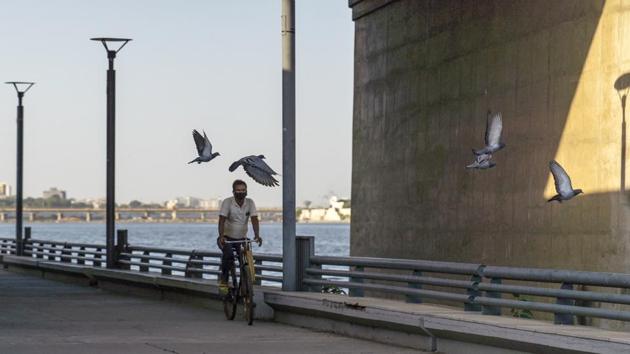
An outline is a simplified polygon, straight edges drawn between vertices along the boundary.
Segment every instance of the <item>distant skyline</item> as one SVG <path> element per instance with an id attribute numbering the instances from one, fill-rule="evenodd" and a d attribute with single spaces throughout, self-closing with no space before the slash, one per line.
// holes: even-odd
<path id="1" fill-rule="evenodd" d="M 245 155 L 264 154 L 270 166 L 280 172 L 282 168 L 281 115 L 281 69 L 280 0 L 227 2 L 223 1 L 188 1 L 184 3 L 155 0 L 94 2 L 63 0 L 54 2 L 28 0 L 4 3 L 0 18 L 2 41 L 3 54 L 0 58 L 0 81 L 22 80 L 38 82 L 25 96 L 25 196 L 38 197 L 51 186 L 67 190 L 69 198 L 97 198 L 105 196 L 105 85 L 106 53 L 100 44 L 88 40 L 97 36 L 121 36 L 135 39 L 120 52 L 117 62 L 117 202 L 122 203 L 135 199 L 147 202 L 161 202 L 180 196 L 193 196 L 206 199 L 230 196 L 231 181 L 238 177 L 248 182 L 250 195 L 262 206 L 281 206 L 282 189 L 259 186 L 241 171 L 229 173 L 227 168 L 231 162 Z M 297 205 L 308 199 L 319 205 L 330 191 L 341 197 L 350 197 L 352 132 L 353 56 L 354 28 L 347 2 L 335 0 L 298 1 L 296 5 L 297 135 Z M 12 87 L 5 85 L 0 94 L 0 179 L 15 187 L 15 109 L 17 98 Z M 220 156 L 209 164 L 186 165 L 196 154 L 191 129 L 205 130 Z"/>

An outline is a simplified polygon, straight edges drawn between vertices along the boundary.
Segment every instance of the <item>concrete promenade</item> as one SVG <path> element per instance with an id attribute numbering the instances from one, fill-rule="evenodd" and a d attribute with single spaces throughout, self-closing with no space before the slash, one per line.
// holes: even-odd
<path id="1" fill-rule="evenodd" d="M 37 277 L 0 270 L 0 353 L 246 353 L 418 353 L 419 351 L 389 346 L 373 342 L 313 331 L 266 321 L 258 321 L 250 328 L 240 317 L 233 321 L 227 321 L 221 312 L 196 306 L 152 299 L 120 295 L 100 289 L 48 280 Z"/>

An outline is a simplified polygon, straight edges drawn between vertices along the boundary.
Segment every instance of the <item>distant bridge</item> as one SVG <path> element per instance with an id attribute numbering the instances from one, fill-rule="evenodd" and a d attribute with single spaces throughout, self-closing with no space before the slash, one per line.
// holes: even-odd
<path id="1" fill-rule="evenodd" d="M 219 209 L 183 208 L 170 209 L 166 208 L 118 208 L 116 211 L 116 220 L 123 221 L 168 221 L 212 221 L 218 219 Z M 53 220 L 58 222 L 65 221 L 87 221 L 85 222 L 104 220 L 105 209 L 81 208 L 24 208 L 24 215 L 31 221 Z M 281 220 L 282 214 L 282 208 L 262 208 L 257 210 L 261 219 L 277 221 Z M 5 222 L 15 219 L 15 210 L 11 208 L 0 208 L 0 222 Z"/>

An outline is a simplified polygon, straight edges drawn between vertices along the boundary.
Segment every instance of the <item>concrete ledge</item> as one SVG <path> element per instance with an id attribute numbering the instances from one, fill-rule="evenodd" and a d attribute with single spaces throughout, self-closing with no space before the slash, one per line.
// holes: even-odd
<path id="1" fill-rule="evenodd" d="M 442 352 L 486 353 L 511 351 L 518 352 L 570 353 L 580 352 L 611 353 L 630 353 L 630 334 L 580 326 L 560 326 L 546 322 L 508 317 L 488 316 L 435 305 L 413 304 L 370 298 L 357 298 L 327 294 L 274 292 L 265 294 L 265 302 L 275 309 L 275 319 L 280 322 L 304 327 L 327 330 L 320 319 L 329 319 L 328 329 L 337 333 L 386 343 Z"/>
<path id="2" fill-rule="evenodd" d="M 222 310 L 223 306 L 216 281 L 163 275 L 159 273 L 100 268 L 96 268 L 68 263 L 53 262 L 34 258 L 12 256 L 4 255 L 1 259 L 3 266 L 10 271 L 28 273 L 48 279 L 97 286 L 106 290 L 139 296 L 154 297 L 182 302 L 193 303 Z M 264 303 L 264 293 L 275 290 L 262 287 L 256 287 L 254 293 L 254 300 L 256 304 L 255 318 L 259 320 L 268 320 L 273 318 L 273 309 Z"/>

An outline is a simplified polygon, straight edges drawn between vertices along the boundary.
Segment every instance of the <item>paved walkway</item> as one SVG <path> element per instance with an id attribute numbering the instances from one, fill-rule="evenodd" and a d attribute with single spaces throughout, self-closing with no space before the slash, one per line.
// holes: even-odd
<path id="1" fill-rule="evenodd" d="M 251 328 L 241 319 L 227 321 L 221 312 L 189 305 L 115 294 L 98 289 L 47 280 L 0 270 L 0 353 L 162 353 L 388 353 L 414 353 L 415 351 L 392 347 L 380 344 L 268 322 L 257 321 Z"/>

